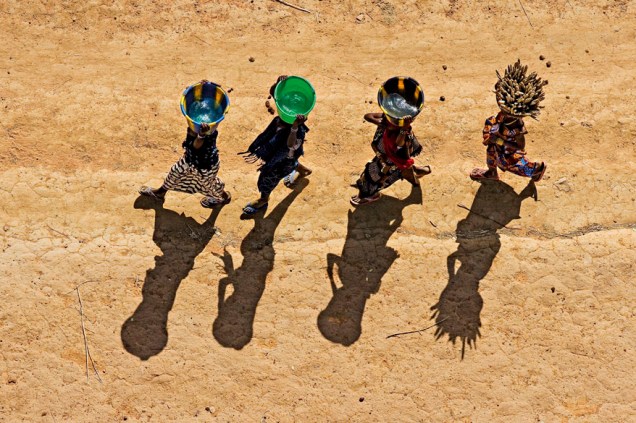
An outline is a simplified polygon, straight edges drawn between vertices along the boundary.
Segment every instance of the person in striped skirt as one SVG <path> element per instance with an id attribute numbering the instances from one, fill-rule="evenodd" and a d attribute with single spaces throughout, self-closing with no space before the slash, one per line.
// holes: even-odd
<path id="1" fill-rule="evenodd" d="M 161 187 L 157 188 L 142 186 L 139 191 L 140 194 L 152 197 L 163 201 L 166 193 L 170 190 L 193 194 L 200 193 L 205 196 L 200 202 L 203 207 L 210 208 L 229 203 L 232 195 L 224 189 L 224 182 L 217 176 L 220 165 L 218 151 L 216 144 L 218 133 L 217 128 L 212 129 L 209 125 L 202 123 L 200 132 L 196 133 L 188 128 L 186 138 L 183 142 L 184 154 L 179 161 L 172 166 Z"/>

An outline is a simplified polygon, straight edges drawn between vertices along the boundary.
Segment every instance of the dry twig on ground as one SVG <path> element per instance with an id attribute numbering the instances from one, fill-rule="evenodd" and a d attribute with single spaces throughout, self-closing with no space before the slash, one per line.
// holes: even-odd
<path id="1" fill-rule="evenodd" d="M 98 282 L 96 281 L 86 281 L 76 286 L 72 291 L 68 292 L 76 291 L 79 303 L 79 309 L 81 324 L 82 333 L 84 342 L 85 350 L 85 361 L 86 359 L 85 368 L 86 376 L 88 381 L 89 375 L 89 359 L 92 368 L 99 382 L 102 383 L 101 377 L 100 377 L 98 372 L 94 361 L 91 355 L 87 340 L 86 331 L 84 322 L 83 305 L 79 288 L 83 284 L 91 282 Z"/>
<path id="2" fill-rule="evenodd" d="M 310 11 L 301 7 L 297 6 L 294 5 L 282 0 L 273 0 L 275 1 L 300 11 L 302 11 L 306 13 L 311 13 Z"/>
<path id="3" fill-rule="evenodd" d="M 397 337 L 397 336 L 411 334 L 416 333 L 420 333 L 438 325 L 448 319 L 448 317 L 445 317 L 445 318 L 423 329 L 412 331 L 403 332 L 392 334 L 386 337 L 388 340 L 388 338 Z"/>

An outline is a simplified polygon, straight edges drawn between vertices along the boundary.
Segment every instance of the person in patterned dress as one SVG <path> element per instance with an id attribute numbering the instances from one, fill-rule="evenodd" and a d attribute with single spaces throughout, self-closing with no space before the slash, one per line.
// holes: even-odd
<path id="1" fill-rule="evenodd" d="M 357 195 L 353 196 L 350 201 L 352 205 L 357 206 L 370 203 L 379 199 L 381 195 L 380 191 L 388 187 L 400 179 L 406 179 L 415 186 L 419 185 L 418 178 L 431 173 L 430 166 L 415 166 L 413 158 L 421 153 L 422 147 L 412 131 L 412 118 L 408 116 L 404 118 L 405 124 L 402 128 L 391 124 L 382 113 L 369 113 L 364 116 L 365 120 L 378 126 L 377 127 L 371 146 L 376 155 L 371 161 L 367 163 L 364 170 L 355 184 L 359 191 Z"/>
<path id="2" fill-rule="evenodd" d="M 161 187 L 157 188 L 142 186 L 139 191 L 140 194 L 156 198 L 163 201 L 167 192 L 171 190 L 193 194 L 200 193 L 205 196 L 200 203 L 204 208 L 211 208 L 215 206 L 229 203 L 231 199 L 230 193 L 225 191 L 223 182 L 218 176 L 220 164 L 216 143 L 218 135 L 217 128 L 212 129 L 208 124 L 202 123 L 200 132 L 196 133 L 188 127 L 186 137 L 182 144 L 184 154 L 179 161 L 172 166 Z"/>
<path id="3" fill-rule="evenodd" d="M 492 116 L 487 119 L 483 130 L 483 144 L 487 146 L 486 160 L 488 169 L 474 168 L 470 175 L 471 179 L 475 180 L 490 179 L 499 181 L 498 168 L 520 176 L 529 177 L 536 182 L 540 181 L 544 174 L 547 167 L 544 162 L 533 162 L 526 159 L 525 144 L 525 136 L 528 132 L 522 118 L 508 115 L 500 111 L 496 116 Z"/>
<path id="4" fill-rule="evenodd" d="M 532 162 L 527 159 L 525 148 L 525 136 L 528 132 L 525 127 L 523 117 L 530 116 L 537 119 L 541 108 L 540 103 L 545 97 L 543 89 L 549 81 L 543 81 L 535 73 L 527 74 L 527 66 L 522 66 L 519 59 L 515 64 L 507 66 L 503 78 L 497 70 L 498 80 L 495 85 L 495 92 L 498 105 L 501 111 L 497 115 L 489 117 L 486 121 L 483 131 L 483 144 L 487 146 L 486 160 L 488 169 L 478 168 L 473 169 L 469 176 L 474 180 L 499 180 L 498 169 L 510 172 L 517 175 L 531 178 L 536 183 L 543 178 L 547 165 L 543 162 Z"/>

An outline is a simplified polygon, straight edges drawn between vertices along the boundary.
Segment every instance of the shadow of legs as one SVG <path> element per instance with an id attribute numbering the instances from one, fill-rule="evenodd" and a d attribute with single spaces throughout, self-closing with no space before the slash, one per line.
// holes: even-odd
<path id="1" fill-rule="evenodd" d="M 328 265 L 327 272 L 330 280 L 333 296 L 326 308 L 319 315 L 317 321 L 318 328 L 325 338 L 333 342 L 348 346 L 357 341 L 361 334 L 361 323 L 367 299 L 379 290 L 382 278 L 398 256 L 397 252 L 387 245 L 388 240 L 401 224 L 403 219 L 402 214 L 404 207 L 413 204 L 422 204 L 422 195 L 420 187 L 412 187 L 410 195 L 402 201 L 393 197 L 384 196 L 375 203 L 358 207 L 353 212 L 349 211 L 348 231 L 341 257 L 328 253 L 327 260 Z M 335 281 L 336 273 L 343 285 L 339 289 Z M 337 265 L 337 273 L 333 272 Z"/>
<path id="2" fill-rule="evenodd" d="M 265 217 L 260 213 L 254 216 L 254 227 L 243 240 L 241 244 L 241 253 L 244 258 L 240 268 L 234 269 L 232 257 L 226 250 L 222 258 L 227 276 L 219 281 L 218 310 L 218 315 L 213 324 L 213 336 L 223 346 L 236 349 L 241 349 L 251 341 L 253 334 L 253 323 L 257 307 L 265 288 L 265 282 L 268 274 L 273 270 L 275 254 L 273 243 L 274 234 L 286 211 L 295 199 L 309 183 L 307 179 L 301 179 L 292 192 L 272 210 L 270 214 Z M 231 294 L 227 297 L 227 288 L 232 288 Z"/>
<path id="3" fill-rule="evenodd" d="M 135 202 L 135 209 L 155 209 L 155 225 L 153 239 L 164 255 L 155 257 L 155 267 L 147 270 L 142 291 L 143 299 L 133 314 L 122 324 L 121 337 L 124 348 L 130 353 L 144 360 L 161 352 L 167 343 L 168 338 L 167 325 L 168 314 L 173 305 L 178 287 L 193 267 L 195 259 L 208 243 L 214 233 L 214 224 L 222 207 L 214 208 L 206 221 L 200 224 L 192 218 L 163 208 L 162 203 L 141 195 Z"/>
<path id="4" fill-rule="evenodd" d="M 488 274 L 493 262 L 501 247 L 500 238 L 497 231 L 515 219 L 520 219 L 519 215 L 522 201 L 529 197 L 536 197 L 536 190 L 532 181 L 519 195 L 508 185 L 500 181 L 486 181 L 480 186 L 467 217 L 458 223 L 456 231 L 458 246 L 457 251 L 448 256 L 447 262 L 449 282 L 441 294 L 438 303 L 431 307 L 437 327 L 435 334 L 436 340 L 447 334 L 453 344 L 459 338 L 462 344 L 461 358 L 463 359 L 466 344 L 475 348 L 477 338 L 480 334 L 481 321 L 480 316 L 484 301 L 478 291 L 480 281 Z M 458 261 L 461 265 L 455 270 Z"/>

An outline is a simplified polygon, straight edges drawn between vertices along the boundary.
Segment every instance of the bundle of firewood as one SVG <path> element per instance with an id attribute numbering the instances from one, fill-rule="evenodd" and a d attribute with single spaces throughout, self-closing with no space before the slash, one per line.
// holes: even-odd
<path id="1" fill-rule="evenodd" d="M 519 59 L 515 64 L 507 66 L 503 78 L 497 70 L 496 72 L 498 80 L 495 86 L 495 92 L 498 105 L 503 112 L 507 114 L 520 117 L 530 116 L 536 120 L 540 112 L 541 107 L 539 104 L 545 97 L 543 87 L 548 84 L 547 80 L 543 81 L 537 77 L 536 71 L 526 76 L 528 66 L 522 66 Z"/>

